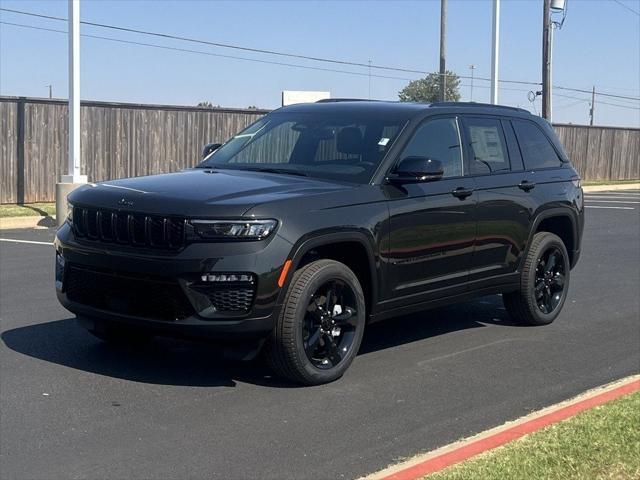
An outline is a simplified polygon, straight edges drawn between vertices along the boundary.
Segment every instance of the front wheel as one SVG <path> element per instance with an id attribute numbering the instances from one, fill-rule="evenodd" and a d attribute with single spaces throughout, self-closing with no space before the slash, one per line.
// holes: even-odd
<path id="1" fill-rule="evenodd" d="M 552 323 L 560 312 L 564 304 L 569 286 L 570 270 L 570 263 L 565 245 L 559 237 L 549 232 L 539 232 L 534 235 L 529 251 L 525 259 L 521 275 L 521 287 L 519 291 L 503 294 L 503 301 L 506 309 L 512 318 L 519 323 L 529 325 L 544 325 Z"/>
<path id="2" fill-rule="evenodd" d="M 289 286 L 277 324 L 266 343 L 266 359 L 272 369 L 281 376 L 296 382 L 308 385 L 315 385 L 330 382 L 341 377 L 354 359 L 361 344 L 365 321 L 365 301 L 361 286 L 355 274 L 344 264 L 331 260 L 317 260 L 296 271 Z"/>

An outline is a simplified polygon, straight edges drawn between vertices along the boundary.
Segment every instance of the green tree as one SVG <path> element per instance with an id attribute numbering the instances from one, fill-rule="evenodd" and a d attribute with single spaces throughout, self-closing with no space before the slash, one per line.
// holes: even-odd
<path id="1" fill-rule="evenodd" d="M 398 93 L 400 101 L 407 102 L 432 103 L 439 101 L 439 94 L 440 90 L 439 77 L 439 73 L 430 73 L 424 78 L 412 81 Z M 461 97 L 459 90 L 460 79 L 455 73 L 447 70 L 446 73 L 445 101 L 459 101 Z"/>
<path id="2" fill-rule="evenodd" d="M 213 105 L 211 102 L 207 101 L 202 101 L 197 104 L 197 107 L 206 108 L 216 108 L 221 106 L 219 105 Z"/>

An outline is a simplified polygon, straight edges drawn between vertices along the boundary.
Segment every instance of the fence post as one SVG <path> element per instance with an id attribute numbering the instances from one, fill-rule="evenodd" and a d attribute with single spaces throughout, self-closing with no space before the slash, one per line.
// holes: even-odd
<path id="1" fill-rule="evenodd" d="M 25 159 L 24 155 L 25 151 L 25 109 L 26 97 L 19 97 L 17 104 L 17 157 L 16 186 L 16 203 L 21 205 L 24 204 L 25 196 Z"/>

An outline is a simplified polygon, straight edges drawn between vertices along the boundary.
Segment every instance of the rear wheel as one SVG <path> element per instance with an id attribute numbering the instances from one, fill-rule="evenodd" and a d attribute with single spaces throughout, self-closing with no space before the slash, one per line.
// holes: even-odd
<path id="1" fill-rule="evenodd" d="M 308 385 L 327 383 L 341 377 L 354 359 L 361 344 L 365 320 L 365 304 L 363 292 L 356 276 L 346 265 L 332 260 L 318 260 L 303 267 L 295 273 L 289 286 L 284 304 L 276 326 L 265 345 L 267 362 L 276 373 L 291 380 Z"/>
<path id="2" fill-rule="evenodd" d="M 525 260 L 521 276 L 521 287 L 519 291 L 502 295 L 505 307 L 512 318 L 519 323 L 530 325 L 545 325 L 553 322 L 560 312 L 564 304 L 569 285 L 570 271 L 570 265 L 566 247 L 560 238 L 554 234 L 547 232 L 539 232 L 534 235 L 531 246 Z"/>

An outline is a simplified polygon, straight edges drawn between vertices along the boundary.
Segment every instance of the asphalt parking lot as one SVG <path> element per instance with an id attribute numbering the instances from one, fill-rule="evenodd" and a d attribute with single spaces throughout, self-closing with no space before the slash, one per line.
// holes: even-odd
<path id="1" fill-rule="evenodd" d="M 569 297 L 561 316 L 550 326 L 533 328 L 511 325 L 498 296 L 394 319 L 369 327 L 360 354 L 343 379 L 330 385 L 302 389 L 275 379 L 260 365 L 222 361 L 213 349 L 205 345 L 161 339 L 138 351 L 108 347 L 75 325 L 72 315 L 56 303 L 53 282 L 52 230 L 0 231 L 0 405 L 0 473 L 2 478 L 295 478 L 299 479 L 352 478 L 375 471 L 400 458 L 434 448 L 513 419 L 596 386 L 640 372 L 640 190 L 586 194 L 587 221 L 581 261 L 572 273 Z M 41 243 L 15 243 L 13 239 Z"/>

